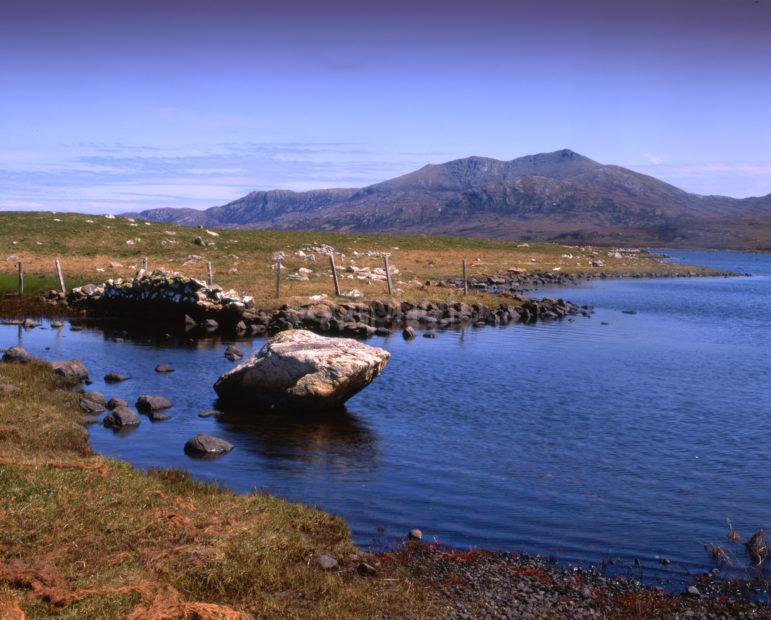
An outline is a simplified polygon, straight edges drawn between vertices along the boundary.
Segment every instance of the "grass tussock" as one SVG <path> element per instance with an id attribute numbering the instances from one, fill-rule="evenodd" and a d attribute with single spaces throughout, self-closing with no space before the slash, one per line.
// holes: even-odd
<path id="1" fill-rule="evenodd" d="M 423 617 L 430 615 L 420 588 L 396 568 L 372 578 L 360 578 L 344 561 L 355 553 L 346 524 L 340 518 L 263 494 L 237 495 L 218 487 L 194 481 L 184 472 L 165 470 L 138 471 L 126 463 L 92 454 L 77 409 L 75 393 L 41 364 L 17 365 L 0 364 L 0 382 L 17 386 L 18 390 L 0 393 L 0 618 L 129 618 L 133 620 L 184 618 L 221 619 L 279 617 Z M 315 561 L 320 553 L 330 553 L 341 560 L 342 571 L 323 572 Z"/>
<path id="2" fill-rule="evenodd" d="M 407 301 L 430 298 L 439 301 L 458 301 L 460 291 L 428 285 L 427 281 L 461 277 L 461 261 L 467 258 L 469 277 L 505 274 L 510 267 L 530 272 L 595 273 L 707 271 L 701 268 L 661 263 L 644 254 L 616 257 L 605 248 L 538 243 L 521 243 L 437 236 L 217 229 L 214 236 L 203 230 L 164 224 L 73 214 L 0 212 L 0 294 L 17 291 L 17 260 L 24 260 L 27 276 L 26 291 L 32 295 L 58 286 L 54 274 L 54 260 L 60 257 L 68 286 L 134 275 L 148 256 L 150 269 L 164 268 L 205 280 L 208 260 L 213 264 L 216 283 L 254 297 L 257 305 L 268 306 L 307 301 L 308 296 L 322 294 L 334 297 L 332 277 L 326 256 L 316 253 L 316 262 L 311 262 L 295 254 L 304 246 L 327 243 L 346 256 L 337 258 L 337 266 L 344 269 L 353 261 L 357 267 L 383 267 L 382 257 L 361 255 L 367 252 L 389 252 L 391 265 L 400 271 L 393 279 L 400 298 Z M 340 279 L 343 292 L 356 288 L 369 300 L 387 296 L 386 282 L 367 283 L 346 272 Z M 285 254 L 280 300 L 275 298 L 274 255 L 277 251 Z M 308 281 L 291 281 L 285 277 L 303 267 L 311 269 Z M 194 244 L 198 235 L 206 241 L 206 247 Z M 484 296 L 471 296 L 466 301 L 485 301 Z M 591 264 L 598 259 L 604 264 L 599 267 Z"/>

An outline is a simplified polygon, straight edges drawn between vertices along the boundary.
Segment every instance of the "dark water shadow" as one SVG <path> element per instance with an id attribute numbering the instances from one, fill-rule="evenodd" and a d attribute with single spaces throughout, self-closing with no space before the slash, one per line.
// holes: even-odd
<path id="1" fill-rule="evenodd" d="M 370 467 L 376 459 L 378 451 L 378 436 L 363 420 L 352 414 L 343 406 L 339 408 L 322 412 L 290 411 L 275 412 L 246 407 L 226 406 L 218 402 L 217 407 L 222 413 L 215 418 L 224 431 L 240 435 L 240 448 L 250 449 L 267 459 L 280 459 L 313 463 L 325 462 L 339 465 L 347 463 L 351 467 Z"/>

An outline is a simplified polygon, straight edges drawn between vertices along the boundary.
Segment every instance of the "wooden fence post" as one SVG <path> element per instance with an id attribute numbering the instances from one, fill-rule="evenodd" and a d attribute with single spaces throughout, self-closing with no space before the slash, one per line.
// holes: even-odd
<path id="1" fill-rule="evenodd" d="M 144 257 L 143 262 L 143 268 L 142 266 L 143 271 L 147 272 L 148 268 L 148 257 Z"/>
<path id="2" fill-rule="evenodd" d="M 55 263 L 56 270 L 60 285 L 61 290 L 64 295 L 66 295 L 66 289 L 64 280 L 62 272 L 60 260 L 56 258 Z"/>
<path id="3" fill-rule="evenodd" d="M 213 286 L 213 270 L 211 261 L 207 261 L 207 282 L 209 286 Z"/>
<path id="4" fill-rule="evenodd" d="M 386 278 L 389 298 L 393 296 L 392 288 L 392 284 L 390 271 L 389 264 L 389 258 L 388 254 L 384 254 L 384 262 L 386 274 Z"/>
<path id="5" fill-rule="evenodd" d="M 468 295 L 468 289 L 467 266 L 467 262 L 465 258 L 463 258 L 462 261 L 463 284 L 464 290 L 464 295 Z"/>
<path id="6" fill-rule="evenodd" d="M 276 277 L 276 298 L 280 298 L 280 288 L 281 260 L 282 259 L 278 258 L 275 263 Z"/>
<path id="7" fill-rule="evenodd" d="M 19 260 L 18 267 L 18 292 L 19 296 L 22 296 L 24 291 L 24 271 L 23 262 Z"/>
<path id="8" fill-rule="evenodd" d="M 340 290 L 337 272 L 333 254 L 331 253 L 328 255 L 332 272 L 335 290 L 335 295 L 339 297 L 341 295 Z"/>

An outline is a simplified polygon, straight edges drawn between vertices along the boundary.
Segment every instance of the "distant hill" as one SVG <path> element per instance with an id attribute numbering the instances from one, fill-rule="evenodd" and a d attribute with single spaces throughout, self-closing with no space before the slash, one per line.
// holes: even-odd
<path id="1" fill-rule="evenodd" d="M 499 239 L 732 248 L 771 249 L 771 196 L 741 199 L 691 194 L 655 178 L 613 165 L 603 165 L 568 149 L 504 161 L 476 156 L 424 167 L 399 177 L 358 189 L 333 189 L 296 192 L 284 190 L 256 191 L 230 203 L 201 211 L 193 209 L 153 209 L 133 215 L 152 221 L 212 227 L 238 227 L 376 232 L 405 232 L 460 235 Z"/>

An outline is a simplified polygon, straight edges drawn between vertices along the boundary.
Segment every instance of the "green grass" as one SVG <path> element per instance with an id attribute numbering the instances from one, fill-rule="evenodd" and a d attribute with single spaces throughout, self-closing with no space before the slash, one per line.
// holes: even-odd
<path id="1" fill-rule="evenodd" d="M 699 268 L 660 263 L 645 255 L 616 258 L 608 255 L 607 249 L 539 243 L 522 244 L 465 238 L 416 235 L 375 235 L 344 233 L 217 229 L 215 237 L 200 229 L 75 214 L 25 213 L 4 212 L 0 217 L 0 294 L 16 292 L 16 260 L 23 259 L 28 277 L 30 294 L 43 287 L 53 288 L 54 260 L 59 257 L 69 284 L 98 283 L 112 277 L 132 277 L 147 256 L 150 268 L 164 268 L 202 279 L 206 278 L 206 261 L 213 263 L 216 283 L 254 297 L 258 304 L 266 306 L 300 303 L 310 295 L 335 293 L 326 256 L 317 255 L 318 262 L 309 263 L 296 255 L 296 251 L 309 244 L 329 244 L 345 255 L 336 257 L 338 266 L 344 268 L 352 262 L 361 267 L 383 267 L 382 257 L 353 256 L 354 252 L 390 252 L 392 265 L 401 271 L 394 279 L 399 298 L 406 300 L 438 299 L 455 300 L 460 298 L 460 291 L 426 285 L 425 282 L 460 276 L 462 259 L 467 259 L 470 277 L 503 274 L 512 267 L 532 272 L 550 272 L 556 269 L 562 273 L 605 272 L 610 274 L 628 271 L 645 273 Z M 366 283 L 344 273 L 341 283 L 342 290 L 360 289 L 366 299 L 383 298 L 387 294 L 385 282 Z M 275 299 L 274 252 L 285 252 L 281 299 Z M 285 276 L 301 267 L 313 269 L 309 281 L 288 281 Z M 211 244 L 203 248 L 193 242 L 198 235 Z M 592 261 L 599 258 L 606 264 L 602 267 L 592 267 Z M 199 258 L 189 261 L 191 254 Z M 475 297 L 468 301 L 484 301 Z"/>
<path id="2" fill-rule="evenodd" d="M 165 617 L 375 617 L 385 613 L 397 617 L 426 616 L 427 604 L 418 587 L 398 572 L 370 580 L 358 577 L 347 559 L 356 552 L 346 524 L 339 518 L 264 494 L 237 495 L 218 487 L 193 481 L 184 473 L 172 470 L 138 471 L 126 463 L 92 455 L 77 407 L 77 396 L 44 365 L 0 365 L 0 382 L 18 386 L 17 392 L 0 392 L 0 615 L 17 604 L 31 618 L 118 618 L 154 604 L 171 606 L 173 613 Z M 341 560 L 344 571 L 324 572 L 315 563 L 319 553 L 330 553 Z M 206 605 L 217 605 L 222 616 L 206 615 Z"/>

